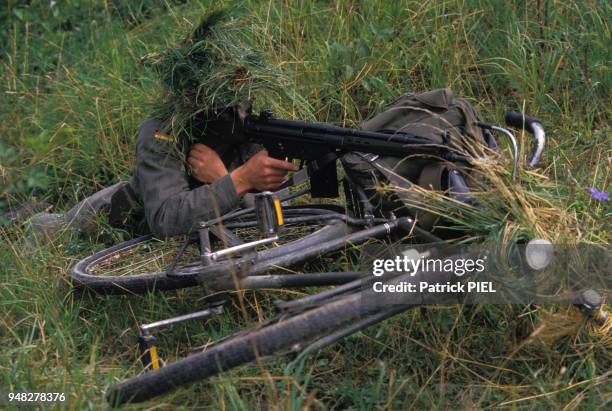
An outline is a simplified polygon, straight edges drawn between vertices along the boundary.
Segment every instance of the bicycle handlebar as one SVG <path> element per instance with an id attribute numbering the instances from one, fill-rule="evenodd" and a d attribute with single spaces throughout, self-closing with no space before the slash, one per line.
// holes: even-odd
<path id="1" fill-rule="evenodd" d="M 508 126 L 525 130 L 532 134 L 534 138 L 534 146 L 528 162 L 528 168 L 534 168 L 540 161 L 545 145 L 545 133 L 541 122 L 537 119 L 518 112 L 509 112 L 505 114 L 505 121 Z"/>
<path id="2" fill-rule="evenodd" d="M 533 134 L 534 132 L 533 125 L 536 123 L 541 123 L 536 119 L 518 112 L 507 112 L 504 117 L 507 125 L 519 129 L 523 128 L 527 131 Z"/>

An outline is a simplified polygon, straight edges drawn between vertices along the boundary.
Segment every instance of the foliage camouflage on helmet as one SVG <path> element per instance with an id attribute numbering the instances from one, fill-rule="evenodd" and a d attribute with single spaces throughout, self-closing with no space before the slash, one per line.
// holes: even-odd
<path id="1" fill-rule="evenodd" d="M 180 44 L 169 48 L 162 54 L 149 56 L 149 62 L 160 78 L 165 92 L 156 104 L 154 114 L 168 123 L 174 135 L 184 134 L 193 138 L 193 131 L 202 126 L 202 121 L 226 108 L 248 100 L 253 100 L 262 92 L 274 95 L 278 98 L 288 97 L 287 90 L 288 81 L 273 64 L 266 64 L 265 54 L 260 45 L 254 46 L 252 22 L 244 18 L 228 17 L 224 11 L 216 11 L 207 16 Z"/>

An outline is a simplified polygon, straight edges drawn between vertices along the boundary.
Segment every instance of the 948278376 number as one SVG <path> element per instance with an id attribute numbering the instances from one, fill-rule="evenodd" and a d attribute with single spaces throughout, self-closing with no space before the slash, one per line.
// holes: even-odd
<path id="1" fill-rule="evenodd" d="M 66 397 L 65 393 L 61 392 L 9 392 L 7 395 L 7 399 L 9 403 L 28 402 L 34 403 L 57 402 L 66 402 Z"/>

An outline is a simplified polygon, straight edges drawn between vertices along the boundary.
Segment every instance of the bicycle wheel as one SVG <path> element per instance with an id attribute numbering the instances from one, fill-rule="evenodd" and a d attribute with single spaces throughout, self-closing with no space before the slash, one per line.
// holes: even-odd
<path id="1" fill-rule="evenodd" d="M 152 290 L 167 290 L 190 287 L 198 285 L 198 276 L 202 275 L 219 276 L 230 273 L 235 267 L 232 261 L 223 261 L 203 267 L 201 263 L 198 244 L 194 244 L 186 249 L 171 275 L 166 274 L 167 268 L 174 260 L 178 249 L 184 242 L 184 238 L 161 240 L 148 235 L 119 244 L 96 253 L 77 262 L 71 269 L 70 274 L 74 286 L 102 293 L 142 293 Z M 328 218 L 333 215 L 342 216 L 329 208 L 313 207 L 289 207 L 284 211 L 286 223 L 281 239 L 273 245 L 262 246 L 256 249 L 259 273 L 264 270 L 266 261 L 300 250 L 304 244 L 322 243 L 345 234 L 351 230 L 348 226 L 337 219 Z M 256 221 L 253 212 L 223 222 L 224 230 L 233 237 L 234 241 L 249 242 L 257 237 Z M 219 249 L 228 245 L 218 242 L 213 245 Z"/>

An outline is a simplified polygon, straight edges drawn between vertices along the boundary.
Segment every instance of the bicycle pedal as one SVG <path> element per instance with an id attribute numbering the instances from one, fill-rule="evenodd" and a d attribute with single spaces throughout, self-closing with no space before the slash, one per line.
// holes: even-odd
<path id="1" fill-rule="evenodd" d="M 143 364 L 145 368 L 151 367 L 154 369 L 160 368 L 160 359 L 158 355 L 157 347 L 156 342 L 157 342 L 156 337 L 150 334 L 141 334 L 139 337 L 139 347 L 141 354 L 140 359 Z"/>

